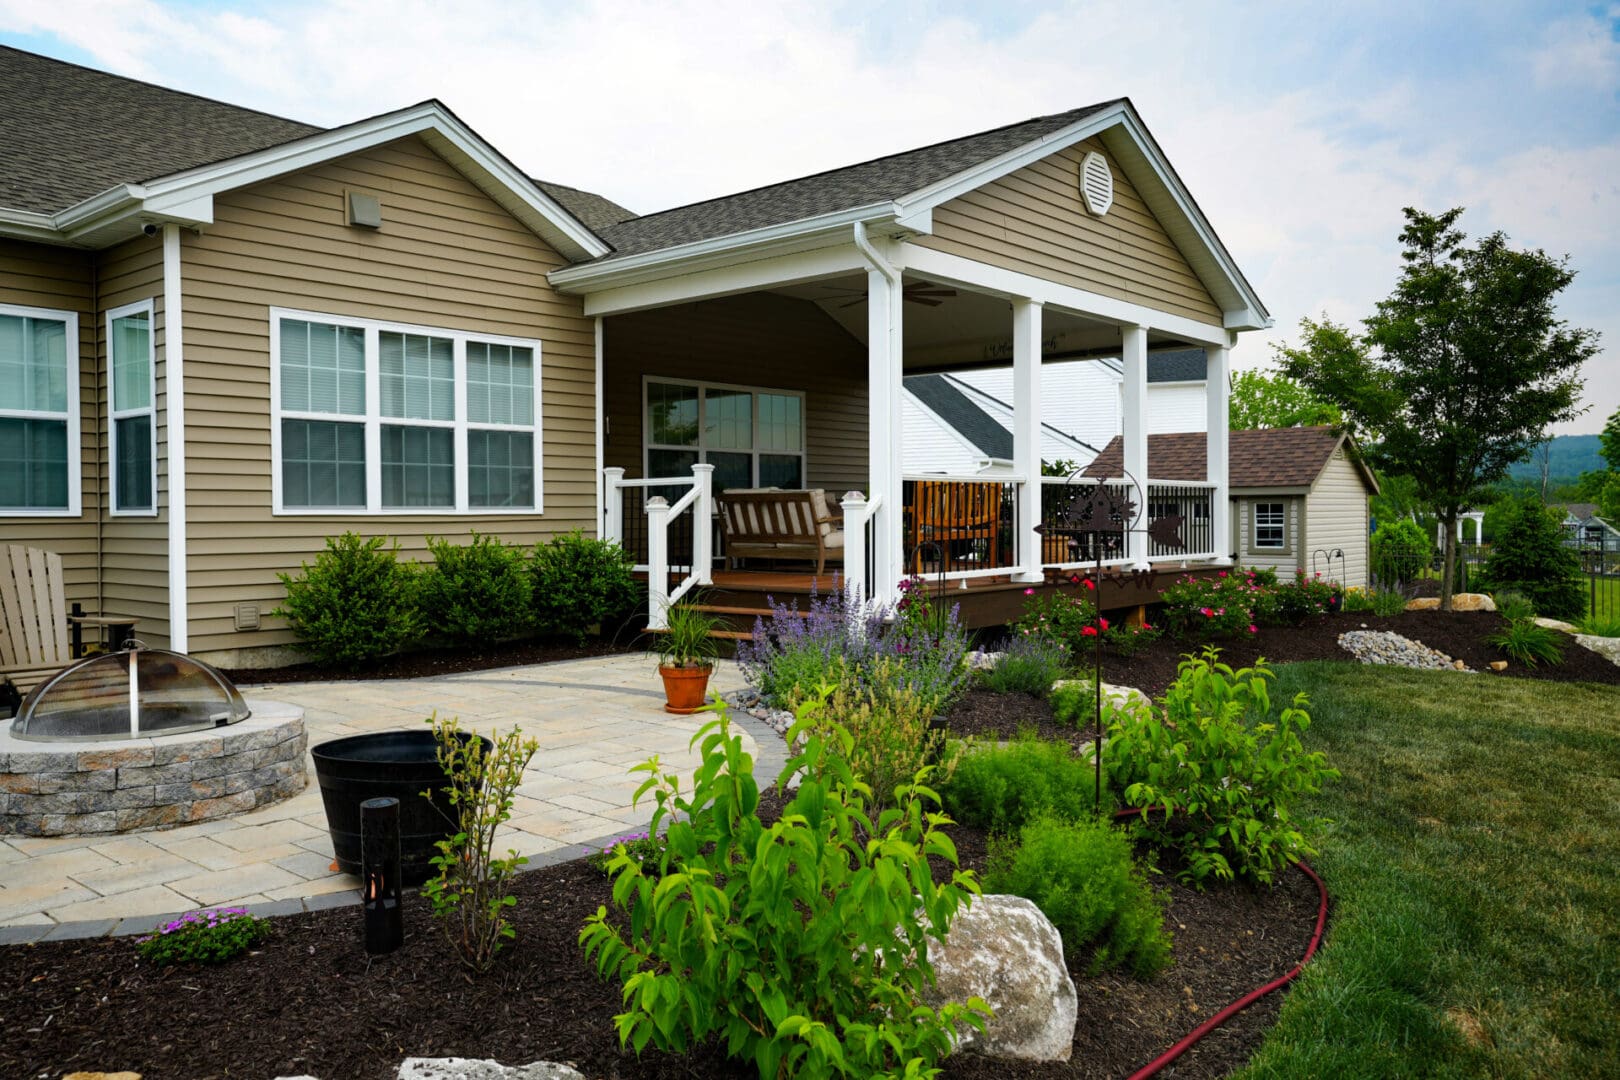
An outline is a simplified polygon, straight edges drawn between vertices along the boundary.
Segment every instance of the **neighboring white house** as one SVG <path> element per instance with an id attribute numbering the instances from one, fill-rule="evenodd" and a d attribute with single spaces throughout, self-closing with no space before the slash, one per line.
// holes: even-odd
<path id="1" fill-rule="evenodd" d="M 1565 512 L 1561 525 L 1567 536 L 1567 543 L 1571 546 L 1590 548 L 1602 548 L 1608 551 L 1620 550 L 1620 530 L 1599 515 L 1597 505 L 1589 503 L 1554 504 Z"/>
<path id="2" fill-rule="evenodd" d="M 907 376 L 904 385 L 904 439 L 906 471 L 960 475 L 1009 469 L 1013 422 L 1013 370 L 1009 367 L 959 370 L 945 374 Z M 1104 445 L 1122 432 L 1124 381 L 1122 366 L 1117 356 L 1082 360 L 1048 361 L 1040 366 L 1041 454 L 1042 461 L 1069 461 L 1080 467 L 1088 465 Z M 1202 350 L 1178 350 L 1148 355 L 1148 425 L 1150 434 L 1199 431 L 1206 428 L 1205 356 Z"/>

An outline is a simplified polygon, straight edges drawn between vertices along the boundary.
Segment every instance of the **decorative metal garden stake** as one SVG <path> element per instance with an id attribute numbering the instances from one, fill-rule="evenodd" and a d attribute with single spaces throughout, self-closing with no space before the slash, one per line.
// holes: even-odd
<path id="1" fill-rule="evenodd" d="M 362 859 L 362 896 L 364 915 L 364 944 L 367 954 L 381 954 L 395 951 L 403 943 L 403 926 L 401 898 L 400 804 L 396 797 L 367 799 L 360 804 Z"/>
<path id="2" fill-rule="evenodd" d="M 1095 606 L 1094 645 L 1095 730 L 1094 749 L 1095 779 L 1095 815 L 1101 817 L 1103 735 L 1102 650 L 1104 630 L 1100 591 L 1103 570 L 1104 536 L 1118 534 L 1123 545 L 1124 538 L 1135 531 L 1142 514 L 1130 495 L 1138 488 L 1135 479 L 1126 474 L 1127 485 L 1116 490 L 1102 481 L 1075 484 L 1074 473 L 1063 482 L 1069 494 L 1055 507 L 1050 523 L 1044 519 L 1036 528 L 1036 533 L 1067 538 L 1072 546 L 1082 538 L 1090 540 L 1095 562 L 1092 579 L 1100 588 Z M 1148 523 L 1146 533 L 1150 540 L 1170 549 L 1182 549 L 1184 545 L 1179 534 L 1183 518 L 1175 515 L 1165 515 Z M 1133 579 L 1141 586 L 1151 585 L 1152 574 L 1132 574 Z"/>

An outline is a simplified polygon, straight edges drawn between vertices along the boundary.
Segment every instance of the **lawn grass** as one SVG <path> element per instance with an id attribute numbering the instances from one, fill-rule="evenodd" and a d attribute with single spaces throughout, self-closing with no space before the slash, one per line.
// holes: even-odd
<path id="1" fill-rule="evenodd" d="M 1315 662 L 1281 667 L 1273 701 L 1305 689 L 1312 701 L 1307 747 L 1324 750 L 1343 775 L 1304 809 L 1334 819 L 1320 837 L 1317 867 L 1335 900 L 1327 944 L 1295 986 L 1245 1077 L 1620 1077 L 1620 689 Z"/>

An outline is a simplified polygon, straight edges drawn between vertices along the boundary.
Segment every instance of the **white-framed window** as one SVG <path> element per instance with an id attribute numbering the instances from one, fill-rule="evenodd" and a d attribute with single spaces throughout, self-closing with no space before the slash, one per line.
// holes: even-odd
<path id="1" fill-rule="evenodd" d="M 156 514 L 157 471 L 156 394 L 154 347 L 154 307 L 151 299 L 110 310 L 106 314 L 110 389 L 109 405 L 111 496 L 112 515 L 152 515 Z"/>
<path id="2" fill-rule="evenodd" d="M 1286 535 L 1286 505 L 1282 502 L 1256 502 L 1253 509 L 1254 523 L 1254 548 L 1258 550 L 1283 550 L 1287 548 Z"/>
<path id="3" fill-rule="evenodd" d="M 475 514 L 532 513 L 541 511 L 540 341 L 283 309 L 271 309 L 273 498 L 277 514 Z"/>
<path id="4" fill-rule="evenodd" d="M 717 492 L 731 488 L 774 487 L 793 489 L 805 487 L 806 470 L 804 396 L 803 392 L 649 376 L 644 379 L 644 475 L 650 478 L 689 475 L 692 464 L 704 462 L 714 465 L 713 488 Z"/>
<path id="5" fill-rule="evenodd" d="M 81 512 L 81 436 L 80 432 L 78 316 L 72 312 L 0 304 L 0 516 L 78 516 Z"/>

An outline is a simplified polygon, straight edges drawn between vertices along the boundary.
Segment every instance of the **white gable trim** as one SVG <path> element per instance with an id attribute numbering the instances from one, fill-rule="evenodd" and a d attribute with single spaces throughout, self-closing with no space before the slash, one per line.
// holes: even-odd
<path id="1" fill-rule="evenodd" d="M 36 232 L 47 223 L 56 241 L 111 242 L 136 234 L 143 223 L 160 221 L 211 224 L 214 195 L 317 165 L 416 134 L 471 181 L 567 258 L 593 258 L 608 253 L 609 247 L 436 100 L 431 101 L 259 151 L 167 176 L 148 183 L 119 185 L 52 216 L 8 213 L 0 220 L 0 230 L 10 223 Z"/>

